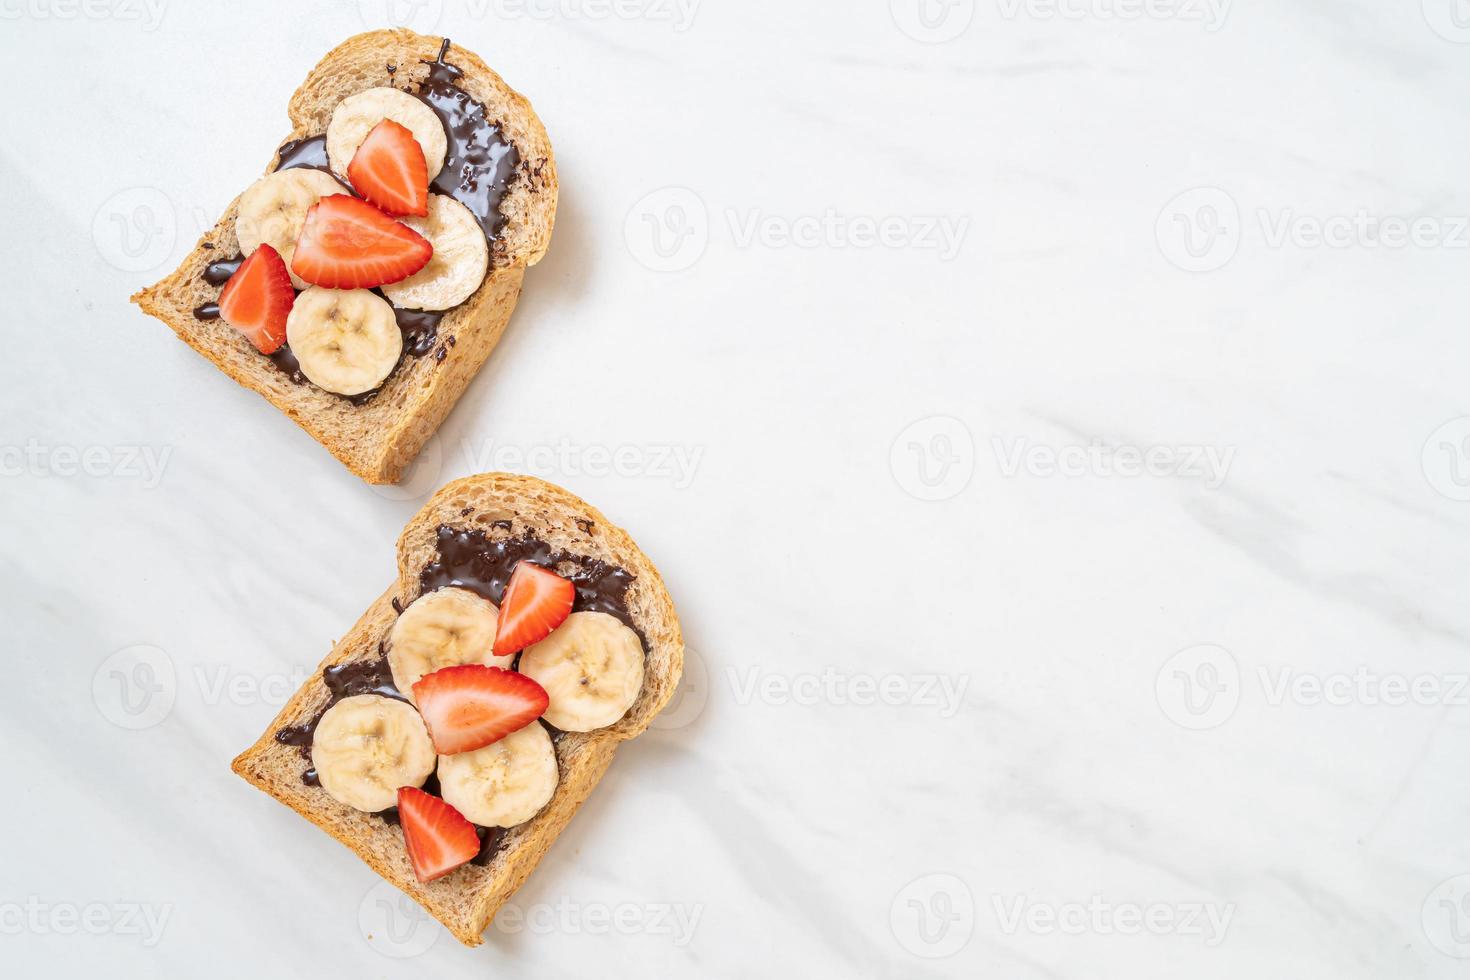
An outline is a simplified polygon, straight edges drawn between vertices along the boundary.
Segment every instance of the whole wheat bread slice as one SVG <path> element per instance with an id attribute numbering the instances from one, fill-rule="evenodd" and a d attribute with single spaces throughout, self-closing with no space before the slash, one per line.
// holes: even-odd
<path id="1" fill-rule="evenodd" d="M 642 733 L 673 694 L 683 670 L 683 638 L 673 605 L 656 568 L 624 531 L 609 523 L 602 514 L 566 490 L 534 478 L 498 473 L 460 479 L 442 488 L 408 524 L 397 542 L 398 578 L 325 658 L 320 667 L 379 657 L 379 645 L 395 621 L 394 597 L 405 607 L 421 594 L 420 571 L 435 559 L 438 527 L 482 530 L 491 538 L 519 536 L 529 531 L 558 551 L 600 560 L 634 575 L 625 600 L 634 624 L 646 639 L 644 686 L 633 706 L 616 725 L 588 733 L 562 733 L 554 740 L 560 781 L 554 797 L 535 818 L 508 831 L 502 847 L 485 866 L 467 865 L 432 883 L 422 885 L 413 874 L 400 828 L 334 801 L 322 789 L 302 782 L 306 763 L 295 747 L 276 741 L 276 731 L 308 722 L 328 702 L 329 694 L 319 671 L 295 694 L 254 745 L 233 761 L 232 769 L 351 848 L 377 872 L 424 907 L 466 945 L 475 945 L 500 907 L 524 881 L 605 772 L 620 742 Z"/>
<path id="2" fill-rule="evenodd" d="M 550 141 L 527 99 L 514 91 L 475 54 L 452 44 L 445 59 L 463 72 L 456 84 L 485 106 L 487 115 L 519 152 L 520 162 L 500 205 L 505 224 L 491 251 L 490 271 L 477 291 L 440 321 L 436 349 L 426 356 L 407 356 L 376 396 L 360 406 L 309 384 L 296 384 L 223 320 L 200 320 L 192 311 L 218 298 L 219 289 L 200 278 L 207 264 L 239 253 L 235 227 L 239 196 L 171 275 L 131 297 L 144 311 L 163 321 L 182 339 L 242 385 L 261 394 L 369 483 L 395 483 L 442 421 L 500 339 L 518 299 L 525 268 L 538 262 L 549 246 L 557 199 L 557 179 Z M 325 55 L 290 99 L 288 110 L 292 130 L 280 143 L 323 134 L 335 107 L 343 98 L 369 88 L 391 86 L 416 93 L 438 53 L 442 40 L 405 30 L 380 30 L 354 36 Z M 275 169 L 279 157 L 273 152 L 265 174 Z"/>

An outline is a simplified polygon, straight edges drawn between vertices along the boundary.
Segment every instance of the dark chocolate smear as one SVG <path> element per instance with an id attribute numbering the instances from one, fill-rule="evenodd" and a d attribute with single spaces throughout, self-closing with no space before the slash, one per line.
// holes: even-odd
<path id="1" fill-rule="evenodd" d="M 452 197 L 471 210 L 489 242 L 497 240 L 504 223 L 499 204 L 516 174 L 520 156 L 516 147 L 501 137 L 501 126 L 488 118 L 484 105 L 471 97 L 456 84 L 463 72 L 445 60 L 451 42 L 445 37 L 435 61 L 429 63 L 428 75 L 417 96 L 439 115 L 447 136 L 447 150 L 443 168 L 431 182 L 431 191 Z"/>
<path id="2" fill-rule="evenodd" d="M 212 286 L 221 287 L 229 280 L 244 262 L 244 256 L 237 254 L 232 257 L 213 261 L 207 265 L 202 275 L 203 279 Z"/>
<path id="3" fill-rule="evenodd" d="M 285 142 L 278 150 L 279 160 L 275 169 L 278 171 L 299 168 L 314 169 L 332 173 L 329 163 L 325 142 L 325 134 Z"/>
<path id="4" fill-rule="evenodd" d="M 597 559 L 556 550 L 530 533 L 493 539 L 482 529 L 463 529 L 442 525 L 437 530 L 437 558 L 422 570 L 420 581 L 425 593 L 447 586 L 466 588 L 498 604 L 516 564 L 523 559 L 550 568 L 572 581 L 576 589 L 573 610 L 603 612 L 615 617 L 637 633 L 646 652 L 647 640 L 632 618 L 626 603 L 627 592 L 635 577 L 625 570 Z"/>

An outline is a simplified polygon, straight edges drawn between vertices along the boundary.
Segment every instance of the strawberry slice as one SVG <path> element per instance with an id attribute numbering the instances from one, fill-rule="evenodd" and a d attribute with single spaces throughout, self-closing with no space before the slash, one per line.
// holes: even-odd
<path id="1" fill-rule="evenodd" d="M 285 262 L 271 245 L 262 243 L 239 267 L 223 286 L 218 302 L 220 317 L 244 335 L 264 354 L 274 353 L 286 341 L 286 322 L 296 296 Z"/>
<path id="2" fill-rule="evenodd" d="M 533 722 L 545 712 L 549 702 L 548 694 L 534 679 L 511 670 L 474 664 L 443 668 L 423 677 L 412 686 L 413 696 L 438 754 L 449 755 L 471 751 L 493 743 Z"/>
<path id="3" fill-rule="evenodd" d="M 290 268 L 302 279 L 319 286 L 340 289 L 371 288 L 405 279 L 425 267 L 433 253 L 432 245 L 418 233 L 369 204 L 345 194 L 324 196 L 308 209 Z"/>
<path id="4" fill-rule="evenodd" d="M 411 863 L 419 880 L 425 883 L 435 880 L 474 858 L 480 852 L 481 844 L 473 824 L 446 802 L 416 787 L 405 786 L 398 789 L 398 809 L 400 822 Z"/>
<path id="5" fill-rule="evenodd" d="M 521 561 L 516 564 L 503 596 L 493 647 L 495 656 L 509 655 L 545 638 L 570 615 L 575 595 L 574 584 L 551 571 L 528 561 Z"/>
<path id="6" fill-rule="evenodd" d="M 385 119 L 373 128 L 355 153 L 348 167 L 348 176 L 353 186 L 362 197 L 390 215 L 427 215 L 429 178 L 423 149 L 407 128 L 392 120 Z"/>

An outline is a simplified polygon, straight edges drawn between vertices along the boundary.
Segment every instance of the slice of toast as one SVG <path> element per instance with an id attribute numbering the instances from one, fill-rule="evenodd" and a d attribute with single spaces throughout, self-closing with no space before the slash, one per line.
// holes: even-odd
<path id="1" fill-rule="evenodd" d="M 239 196 L 172 274 L 131 298 L 239 383 L 261 394 L 369 483 L 395 483 L 442 421 L 500 339 L 518 299 L 525 268 L 538 262 L 548 249 L 557 202 L 557 177 L 549 138 L 527 100 L 512 89 L 475 54 L 451 44 L 444 59 L 463 73 L 456 84 L 486 107 L 486 115 L 519 152 L 519 164 L 499 207 L 505 223 L 491 249 L 489 273 L 477 291 L 440 321 L 435 349 L 425 356 L 406 356 L 378 393 L 360 406 L 312 385 L 295 383 L 223 320 L 195 318 L 194 309 L 218 299 L 219 289 L 200 278 L 208 264 L 240 253 L 235 228 Z M 441 49 L 441 39 L 403 30 L 380 30 L 354 36 L 325 55 L 290 99 L 288 114 L 293 129 L 280 144 L 323 134 L 336 106 L 343 98 L 369 88 L 391 86 L 416 93 Z M 273 153 L 266 174 L 275 169 L 279 157 Z"/>
<path id="2" fill-rule="evenodd" d="M 500 847 L 485 865 L 468 864 L 427 885 L 415 878 L 400 829 L 377 816 L 346 807 L 302 779 L 308 764 L 296 747 L 277 740 L 276 732 L 307 723 L 327 704 L 330 696 L 320 670 L 295 694 L 255 744 L 233 761 L 232 769 L 351 848 L 377 872 L 424 907 L 466 945 L 476 945 L 499 908 L 524 881 L 605 772 L 619 743 L 644 731 L 673 694 L 683 668 L 683 640 L 674 608 L 657 570 L 626 533 L 585 502 L 565 490 L 535 478 L 497 473 L 460 479 L 439 490 L 405 528 L 398 541 L 398 580 L 369 609 L 321 663 L 321 669 L 350 662 L 374 660 L 396 617 L 395 598 L 405 607 L 423 592 L 419 573 L 437 558 L 438 528 L 481 531 L 491 540 L 518 538 L 529 532 L 558 552 L 596 560 L 625 571 L 633 577 L 624 598 L 629 617 L 646 642 L 644 686 L 629 712 L 615 725 L 587 733 L 558 733 L 554 739 L 560 781 L 552 800 L 531 820 L 507 831 Z"/>

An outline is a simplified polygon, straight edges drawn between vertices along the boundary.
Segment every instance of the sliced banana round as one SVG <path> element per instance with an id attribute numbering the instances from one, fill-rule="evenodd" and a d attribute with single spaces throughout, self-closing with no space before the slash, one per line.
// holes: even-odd
<path id="1" fill-rule="evenodd" d="M 431 182 L 443 167 L 447 148 L 447 137 L 439 117 L 427 104 L 403 91 L 388 86 L 365 90 L 342 100 L 336 107 L 326 130 L 326 146 L 330 167 L 340 176 L 347 180 L 347 169 L 356 151 L 374 127 L 385 119 L 391 119 L 408 129 L 422 148 L 427 166 L 428 176 Z"/>
<path id="2" fill-rule="evenodd" d="M 328 173 L 310 168 L 291 168 L 266 175 L 255 182 L 240 197 L 235 228 L 242 255 L 249 256 L 263 243 L 271 244 L 281 256 L 289 271 L 307 210 L 323 196 L 345 193 L 345 188 Z M 291 272 L 292 285 L 299 290 L 307 287 L 307 283 Z"/>
<path id="3" fill-rule="evenodd" d="M 328 391 L 350 396 L 370 391 L 381 385 L 397 364 L 402 352 L 402 335 L 391 306 L 380 297 L 366 289 L 337 290 L 313 286 L 298 295 L 287 319 L 287 342 L 299 362 L 302 373 L 314 384 Z"/>
<path id="4" fill-rule="evenodd" d="M 433 248 L 433 253 L 428 263 L 414 275 L 382 287 L 383 293 L 396 306 L 408 309 L 447 310 L 464 301 L 478 289 L 488 270 L 489 252 L 485 234 L 469 209 L 458 201 L 445 195 L 430 194 L 427 217 L 405 216 L 400 220 L 429 241 Z"/>
<path id="5" fill-rule="evenodd" d="M 538 721 L 533 723 L 483 748 L 468 752 L 438 757 L 438 771 L 442 798 L 473 823 L 487 827 L 511 827 L 529 820 L 553 797 L 558 784 L 558 768 L 554 748 L 547 730 Z"/>
<path id="6" fill-rule="evenodd" d="M 336 801 L 363 811 L 379 812 L 396 804 L 397 790 L 403 786 L 421 787 L 435 768 L 435 753 L 424 723 L 415 708 L 402 701 L 377 695 L 360 695 L 342 699 L 325 712 L 315 729 L 310 757 L 322 787 Z"/>
<path id="7" fill-rule="evenodd" d="M 643 650 L 638 635 L 613 616 L 598 612 L 574 612 L 546 638 L 522 651 L 518 670 L 537 681 L 546 691 L 550 702 L 544 720 L 563 731 L 585 732 L 611 725 L 620 719 L 635 702 L 642 687 L 644 672 Z"/>
<path id="8" fill-rule="evenodd" d="M 424 676 L 445 667 L 470 664 L 509 668 L 514 656 L 495 657 L 493 643 L 498 620 L 498 609 L 494 604 L 470 591 L 455 587 L 446 587 L 421 596 L 406 608 L 390 630 L 387 645 L 387 656 L 395 685 L 401 693 L 413 701 L 412 685 Z"/>

